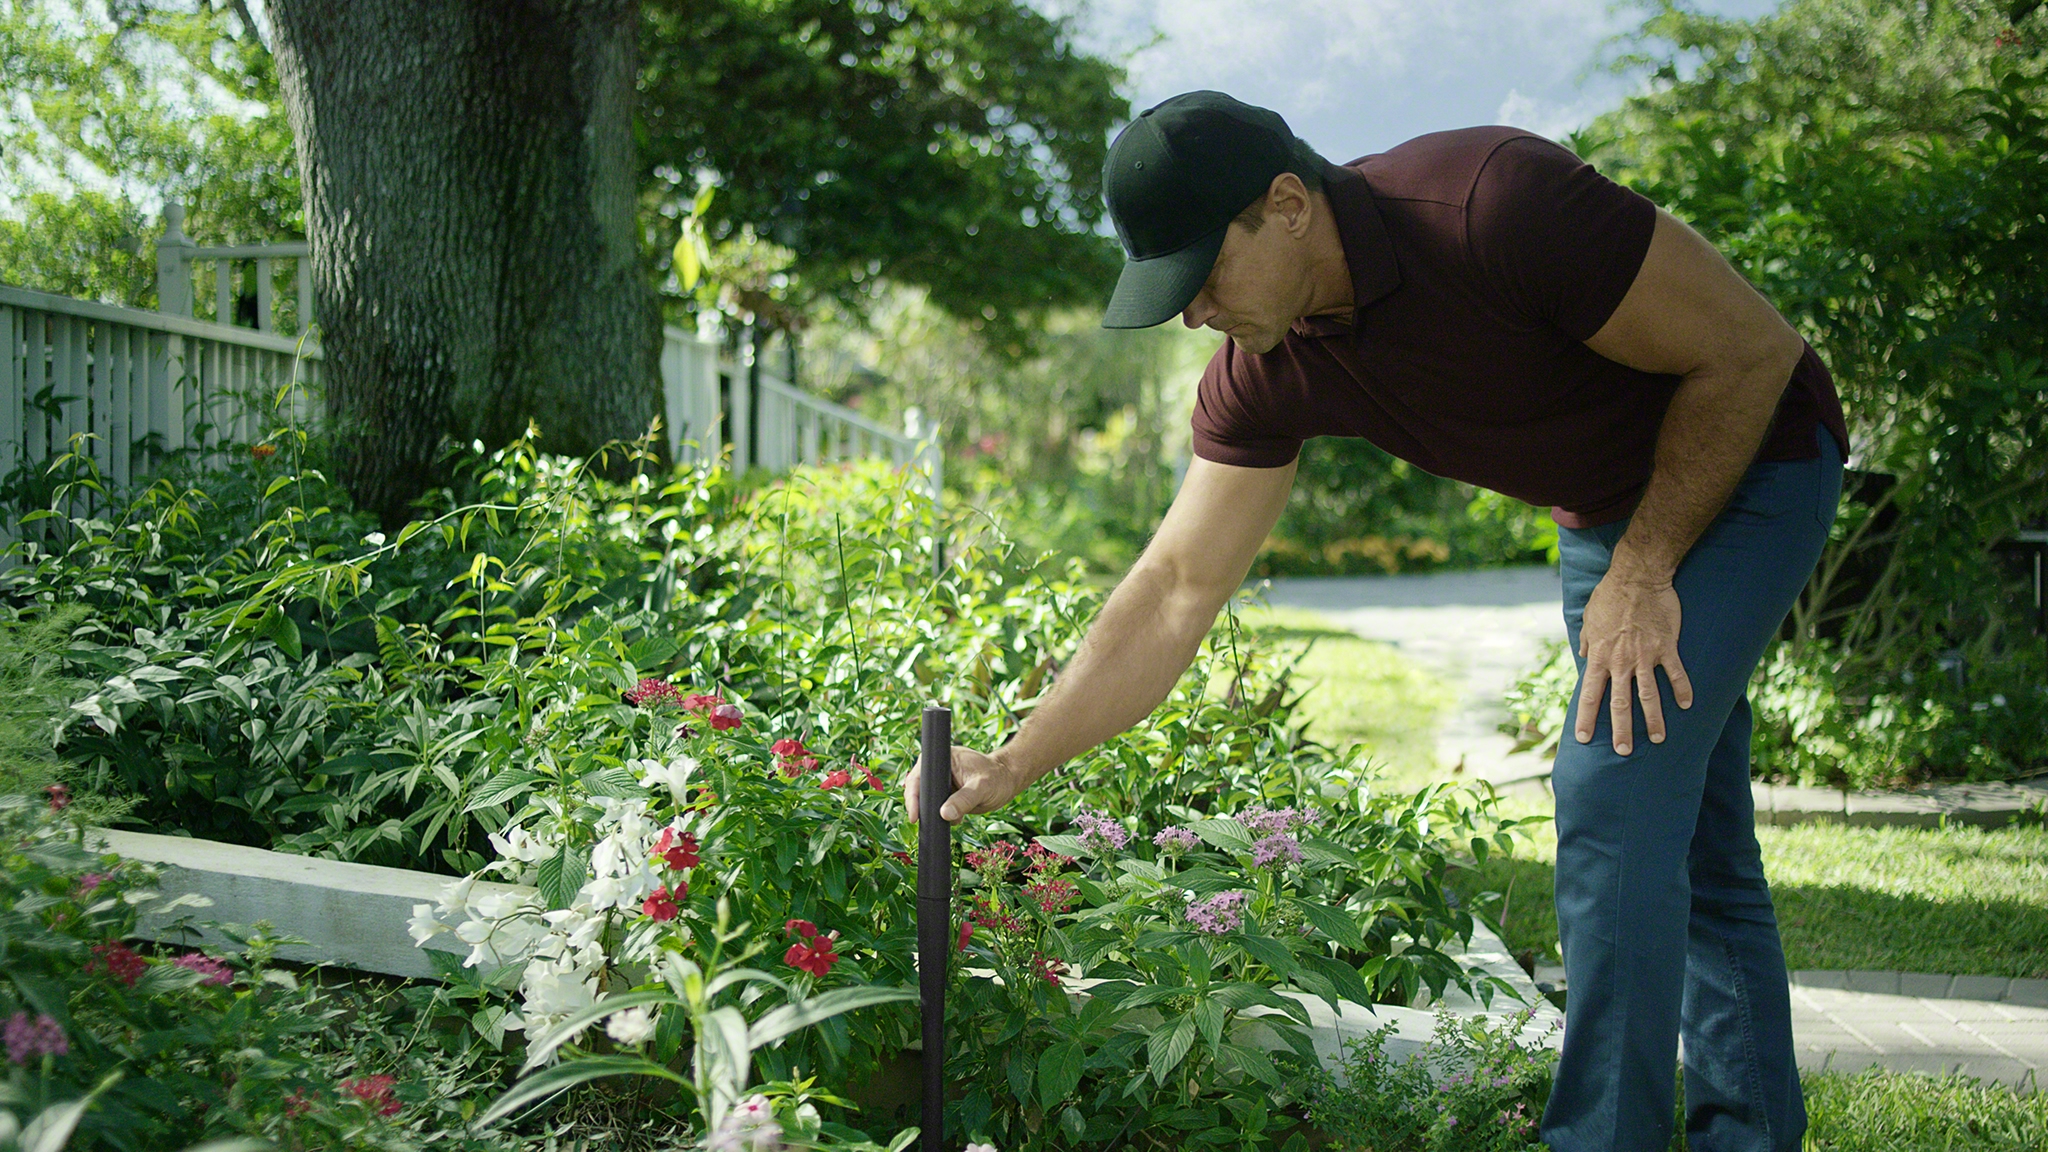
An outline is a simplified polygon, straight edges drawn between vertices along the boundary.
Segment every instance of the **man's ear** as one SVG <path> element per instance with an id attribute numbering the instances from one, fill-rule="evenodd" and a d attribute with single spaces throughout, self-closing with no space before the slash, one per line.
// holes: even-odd
<path id="1" fill-rule="evenodd" d="M 1269 187 L 1267 202 L 1268 211 L 1279 215 L 1290 235 L 1298 239 L 1307 235 L 1314 218 L 1314 198 L 1298 176 L 1290 172 L 1283 172 L 1276 176 Z"/>

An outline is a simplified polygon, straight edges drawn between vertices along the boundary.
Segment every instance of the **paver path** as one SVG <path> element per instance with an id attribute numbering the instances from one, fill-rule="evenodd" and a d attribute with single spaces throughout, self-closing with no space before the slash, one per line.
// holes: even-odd
<path id="1" fill-rule="evenodd" d="M 1798 986 L 1791 987 L 1797 1057 L 1803 1071 L 1824 1067 L 1852 1073 L 1871 1066 L 1939 1074 L 1958 1070 L 1968 1075 L 2036 1088 L 2048 1077 L 2048 1008 L 1962 999 L 1933 999 Z"/>
<path id="2" fill-rule="evenodd" d="M 1272 605 L 1314 610 L 1362 637 L 1394 644 L 1410 658 L 1450 684 L 1458 699 L 1438 735 L 1438 758 L 1446 772 L 1461 762 L 1469 775 L 1504 783 L 1546 773 L 1549 763 L 1532 753 L 1508 754 L 1513 741 L 1496 730 L 1507 715 L 1500 701 L 1507 686 L 1540 655 L 1545 641 L 1562 638 L 1561 593 L 1555 569 L 1532 567 L 1416 576 L 1281 579 L 1270 582 L 1264 595 Z M 1801 1068 L 1852 1071 L 1875 1065 L 1901 1071 L 1956 1072 L 2017 1084 L 2048 1076 L 2048 1008 L 1964 999 L 1936 999 L 1793 985 L 1794 1034 Z M 1538 972 L 1559 983 L 1562 972 Z"/>
<path id="3" fill-rule="evenodd" d="M 1541 656 L 1545 642 L 1564 638 L 1559 577 L 1555 568 L 1535 566 L 1484 571 L 1378 577 L 1309 577 L 1272 580 L 1264 593 L 1272 605 L 1316 610 L 1336 624 L 1365 638 L 1389 643 L 1450 686 L 1457 701 L 1438 732 L 1438 766 L 1448 771 L 1463 763 L 1465 775 L 1505 783 L 1548 773 L 1549 762 L 1531 752 L 1509 755 L 1514 741 L 1497 730 L 1508 717 L 1501 701 L 1506 688 Z"/>

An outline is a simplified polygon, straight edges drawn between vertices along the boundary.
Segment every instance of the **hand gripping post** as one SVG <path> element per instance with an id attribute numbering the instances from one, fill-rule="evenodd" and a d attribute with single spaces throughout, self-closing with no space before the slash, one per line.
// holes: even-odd
<path id="1" fill-rule="evenodd" d="M 950 709 L 928 705 L 922 715 L 917 905 L 918 964 L 922 1012 L 923 1089 L 920 1152 L 942 1152 L 945 1048 L 945 993 L 950 956 L 952 868 L 949 827 L 941 815 L 942 804 L 952 791 Z"/>

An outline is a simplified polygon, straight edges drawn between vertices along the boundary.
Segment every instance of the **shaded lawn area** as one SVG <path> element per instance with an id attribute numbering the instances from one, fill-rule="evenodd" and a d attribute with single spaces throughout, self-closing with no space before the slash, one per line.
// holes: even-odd
<path id="1" fill-rule="evenodd" d="M 1272 642 L 1288 657 L 1304 652 L 1296 671 L 1295 692 L 1304 694 L 1296 715 L 1306 719 L 1308 736 L 1335 749 L 1351 743 L 1363 745 L 1370 757 L 1381 765 L 1390 786 L 1419 790 L 1437 775 L 1436 734 L 1444 714 L 1455 702 L 1452 691 L 1441 680 L 1403 656 L 1394 645 L 1364 639 L 1333 625 L 1319 613 L 1301 609 L 1258 607 L 1241 613 L 1242 627 Z"/>
<path id="2" fill-rule="evenodd" d="M 1813 825 L 1757 829 L 1775 899 L 1789 967 L 1796 969 L 1863 969 L 2048 978 L 2048 829 L 2037 827 L 1985 830 L 1962 827 L 1934 830 Z M 1455 879 L 1454 886 L 1467 897 L 1488 889 L 1509 893 L 1505 909 L 1488 910 L 1489 919 L 1503 919 L 1502 936 L 1516 952 L 1531 948 L 1546 962 L 1556 962 L 1556 929 L 1552 898 L 1555 843 L 1548 831 L 1515 860 L 1492 860 Z"/>

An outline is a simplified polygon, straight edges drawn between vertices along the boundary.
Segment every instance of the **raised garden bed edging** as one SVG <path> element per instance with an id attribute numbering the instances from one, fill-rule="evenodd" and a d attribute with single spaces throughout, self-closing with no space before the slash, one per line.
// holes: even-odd
<path id="1" fill-rule="evenodd" d="M 436 978 L 433 963 L 407 930 L 414 904 L 438 902 L 451 876 L 320 859 L 184 837 L 95 828 L 89 835 L 94 848 L 160 867 L 158 907 L 188 894 L 206 899 L 206 908 L 181 907 L 167 914 L 144 911 L 137 935 L 162 942 L 232 948 L 231 940 L 195 925 L 206 920 L 246 926 L 264 922 L 307 943 L 278 948 L 280 959 L 414 978 Z M 1415 1007 L 1344 1004 L 1340 1013 L 1318 998 L 1293 995 L 1306 1008 L 1318 1056 L 1327 1069 L 1339 1065 L 1347 1043 L 1363 1039 L 1390 1022 L 1396 1026 L 1382 1051 L 1400 1061 L 1415 1055 L 1434 1033 L 1438 1008 L 1462 1017 L 1504 1018 L 1524 1005 L 1497 993 L 1489 1007 L 1455 988 L 1434 1005 L 1424 1002 Z M 1521 969 L 1498 936 L 1478 923 L 1461 960 L 1510 986 L 1536 1012 L 1524 1032 L 1525 1041 L 1556 1047 L 1560 1043 L 1562 1016 Z M 461 954 L 467 948 L 447 933 L 429 939 L 424 948 Z M 479 889 L 515 890 L 515 886 L 479 884 Z M 1267 1038 L 1269 1048 L 1285 1047 L 1277 1034 Z M 1075 982 L 1074 992 L 1085 995 L 1086 980 Z"/>

